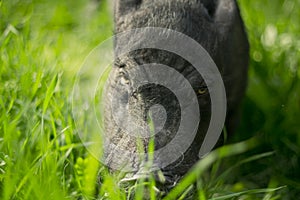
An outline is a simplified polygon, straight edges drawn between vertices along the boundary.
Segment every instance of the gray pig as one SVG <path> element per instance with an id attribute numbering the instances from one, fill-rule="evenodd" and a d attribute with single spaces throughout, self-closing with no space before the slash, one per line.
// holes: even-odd
<path id="1" fill-rule="evenodd" d="M 114 115 L 121 119 L 128 113 L 135 116 L 135 124 L 145 124 L 148 119 L 148 112 L 150 107 L 158 104 L 163 106 L 167 116 L 163 128 L 154 137 L 155 150 L 162 148 L 170 142 L 178 130 L 182 110 L 172 91 L 160 85 L 148 84 L 136 89 L 131 87 L 138 76 L 145 76 L 138 70 L 141 65 L 149 63 L 158 63 L 169 66 L 182 74 L 190 83 L 197 96 L 201 113 L 201 119 L 196 136 L 191 144 L 178 160 L 160 169 L 168 181 L 172 182 L 178 177 L 182 176 L 199 159 L 198 154 L 200 148 L 208 126 L 211 114 L 211 105 L 210 96 L 202 76 L 191 65 L 187 60 L 171 52 L 148 48 L 135 50 L 125 55 L 117 55 L 105 89 L 105 133 L 114 147 L 110 145 L 105 145 L 105 160 L 112 169 L 116 169 L 125 162 L 132 168 L 133 178 L 143 174 L 144 164 L 147 158 L 141 159 L 135 154 L 138 150 L 137 139 L 133 136 L 128 134 L 116 121 Z M 151 27 L 160 27 L 174 30 L 182 33 L 192 38 L 204 47 L 218 67 L 225 85 L 227 100 L 226 127 L 229 133 L 233 132 L 238 121 L 239 105 L 244 95 L 247 83 L 247 76 L 249 45 L 236 0 L 115 0 L 115 34 L 136 28 Z M 142 138 L 143 151 L 147 152 L 150 138 Z M 115 48 L 130 41 L 122 41 L 118 36 L 115 40 Z M 153 166 L 160 166 L 160 155 L 155 156 Z M 116 150 L 116 146 L 118 147 L 124 150 Z M 149 171 L 156 171 L 155 167 Z"/>

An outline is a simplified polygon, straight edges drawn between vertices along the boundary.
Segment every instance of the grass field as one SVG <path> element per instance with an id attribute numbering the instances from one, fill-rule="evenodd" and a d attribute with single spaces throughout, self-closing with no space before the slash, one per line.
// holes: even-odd
<path id="1" fill-rule="evenodd" d="M 262 199 L 266 200 L 285 199 L 298 199 L 300 195 L 300 72 L 300 0 L 239 0 L 241 11 L 246 25 L 251 46 L 249 78 L 249 84 L 246 97 L 243 104 L 243 115 L 240 128 L 230 141 L 231 145 L 218 149 L 199 162 L 168 195 L 157 190 L 153 181 L 142 181 L 120 187 L 121 174 L 110 174 L 84 147 L 77 134 L 72 113 L 71 94 L 76 74 L 88 53 L 102 41 L 113 34 L 113 20 L 107 3 L 90 0 L 59 1 L 33 0 L 1 0 L 0 5 L 0 200 L 13 199 L 143 199 L 143 193 L 147 193 L 150 199 L 190 199 Z M 86 116 L 82 116 L 83 122 Z"/>

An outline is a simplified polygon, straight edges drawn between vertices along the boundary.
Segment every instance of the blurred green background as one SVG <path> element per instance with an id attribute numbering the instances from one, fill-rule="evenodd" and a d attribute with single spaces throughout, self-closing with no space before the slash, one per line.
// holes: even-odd
<path id="1" fill-rule="evenodd" d="M 1 0 L 0 5 L 0 199 L 125 199 L 131 197 L 130 191 L 118 187 L 119 175 L 109 175 L 104 167 L 100 164 L 85 150 L 76 133 L 71 110 L 71 92 L 76 73 L 90 51 L 102 41 L 113 34 L 113 22 L 111 10 L 112 3 L 108 1 L 84 0 L 63 1 L 55 0 Z M 261 199 L 297 199 L 300 195 L 300 87 L 299 79 L 300 43 L 300 0 L 238 0 L 247 30 L 251 47 L 250 58 L 249 83 L 246 97 L 243 103 L 243 115 L 239 129 L 231 142 L 245 140 L 255 136 L 260 138 L 261 143 L 246 153 L 218 161 L 205 175 L 196 178 L 203 182 L 197 199 Z M 135 185 L 128 187 L 136 191 L 136 199 L 143 198 L 139 195 L 139 187 Z M 225 176 L 222 171 L 237 164 L 234 170 Z M 224 175 L 224 179 L 216 179 L 213 175 L 216 170 L 218 175 Z M 267 190 L 267 189 L 286 186 L 278 191 Z"/>

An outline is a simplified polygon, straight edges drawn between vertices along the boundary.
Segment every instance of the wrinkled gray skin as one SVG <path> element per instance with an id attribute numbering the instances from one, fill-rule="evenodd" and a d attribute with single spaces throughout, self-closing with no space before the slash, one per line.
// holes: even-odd
<path id="1" fill-rule="evenodd" d="M 227 98 L 227 110 L 226 125 L 228 132 L 232 133 L 237 123 L 239 106 L 245 92 L 247 80 L 247 73 L 249 45 L 237 4 L 235 0 L 115 0 L 115 33 L 119 33 L 130 29 L 146 27 L 161 27 L 175 30 L 185 34 L 197 41 L 203 46 L 213 59 L 221 73 L 225 86 Z M 198 159 L 198 153 L 210 120 L 210 98 L 201 75 L 183 58 L 168 52 L 150 49 L 134 51 L 127 55 L 117 58 L 112 69 L 105 92 L 105 132 L 113 143 L 132 152 L 136 152 L 136 141 L 134 137 L 126 135 L 124 130 L 117 125 L 112 115 L 112 101 L 115 91 L 124 99 L 118 99 L 120 106 L 128 107 L 128 112 L 136 116 L 137 123 L 147 120 L 147 114 L 150 107 L 155 104 L 160 104 L 165 107 L 167 114 L 167 120 L 163 129 L 155 136 L 155 148 L 158 149 L 164 146 L 174 137 L 179 125 L 181 111 L 178 102 L 172 93 L 165 88 L 151 84 L 133 91 L 131 84 L 135 76 L 135 71 L 141 64 L 152 63 L 158 63 L 171 66 L 183 75 L 191 84 L 197 95 L 201 112 L 201 122 L 194 142 L 178 161 L 165 168 L 161 169 L 169 181 L 173 181 L 177 177 L 183 175 Z M 121 152 L 117 153 L 107 147 L 106 156 L 111 167 L 120 163 L 125 156 Z M 141 171 L 141 163 L 136 157 L 131 157 L 128 161 L 136 171 Z M 145 152 L 149 140 L 144 138 Z M 116 47 L 125 41 L 115 41 Z"/>

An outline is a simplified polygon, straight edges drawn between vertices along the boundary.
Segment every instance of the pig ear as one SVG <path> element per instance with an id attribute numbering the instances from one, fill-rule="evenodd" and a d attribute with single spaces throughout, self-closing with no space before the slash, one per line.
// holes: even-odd
<path id="1" fill-rule="evenodd" d="M 248 51 L 248 46 L 247 33 L 246 35 L 244 24 L 240 15 L 240 13 L 236 0 L 218 0 L 216 6 L 216 8 L 214 16 L 214 21 L 222 39 L 232 40 L 231 46 L 242 46 L 246 47 L 242 50 L 245 52 Z M 241 45 L 241 44 L 245 44 L 246 45 Z"/>
<path id="2" fill-rule="evenodd" d="M 244 92 L 247 74 L 248 63 L 249 57 L 249 45 L 245 29 L 236 0 L 218 0 L 214 17 L 215 25 L 218 32 L 219 47 L 217 51 L 219 61 L 216 62 L 220 63 L 218 67 L 223 71 L 224 82 L 231 90 L 226 91 L 228 96 L 232 97 L 231 99 L 241 99 Z M 228 101 L 228 112 L 231 109 L 236 107 L 236 103 L 232 101 Z M 240 83 L 244 85 L 242 85 L 235 83 Z"/>
<path id="3" fill-rule="evenodd" d="M 135 10 L 139 7 L 142 2 L 142 0 L 115 0 L 115 17 L 120 17 L 130 12 Z"/>
<path id="4" fill-rule="evenodd" d="M 215 5 L 214 21 L 217 23 L 224 24 L 229 24 L 227 25 L 234 23 L 234 21 L 238 18 L 240 18 L 239 10 L 237 5 L 236 0 L 218 0 Z"/>

